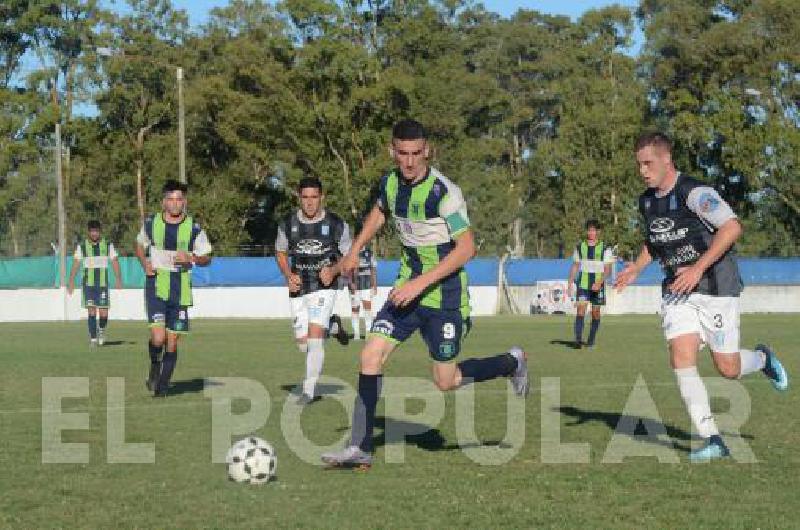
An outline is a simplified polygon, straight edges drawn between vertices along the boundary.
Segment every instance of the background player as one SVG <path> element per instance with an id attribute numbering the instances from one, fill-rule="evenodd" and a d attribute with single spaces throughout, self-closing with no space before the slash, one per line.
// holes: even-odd
<path id="1" fill-rule="evenodd" d="M 364 338 L 369 332 L 372 325 L 372 299 L 377 293 L 377 263 L 369 245 L 366 245 L 358 254 L 358 265 L 352 276 L 352 280 L 349 284 L 351 303 L 351 321 L 355 340 L 360 340 L 360 315 L 364 320 Z"/>
<path id="2" fill-rule="evenodd" d="M 351 238 L 348 225 L 342 218 L 323 207 L 324 192 L 321 181 L 315 177 L 303 177 L 298 186 L 300 209 L 288 215 L 280 224 L 275 245 L 277 263 L 286 280 L 290 298 L 295 338 L 300 351 L 306 353 L 306 374 L 297 404 L 305 405 L 315 401 L 315 388 L 324 363 L 324 339 L 333 311 L 337 289 L 336 274 L 330 275 L 323 281 L 323 271 L 330 271 L 341 256 L 350 250 Z M 338 319 L 338 334 L 347 334 Z"/>
<path id="3" fill-rule="evenodd" d="M 592 306 L 592 318 L 587 346 L 593 347 L 600 324 L 601 308 L 606 303 L 605 288 L 605 280 L 611 276 L 614 259 L 612 251 L 603 241 L 599 239 L 602 226 L 596 219 L 590 219 L 586 224 L 586 239 L 577 244 L 573 256 L 573 263 L 569 272 L 568 284 L 569 296 L 575 295 L 577 305 L 574 326 L 575 344 L 576 348 L 581 348 L 585 314 L 588 303 Z"/>
<path id="4" fill-rule="evenodd" d="M 88 313 L 88 327 L 91 346 L 104 345 L 110 302 L 108 280 L 108 264 L 111 263 L 115 274 L 115 287 L 119 290 L 122 286 L 121 274 L 117 252 L 113 244 L 107 241 L 101 234 L 101 223 L 96 220 L 90 220 L 87 225 L 87 238 L 77 246 L 73 256 L 73 260 L 68 285 L 68 294 L 72 294 L 74 290 L 74 281 L 79 268 L 83 266 L 82 291 L 82 304 Z M 99 312 L 99 326 L 97 317 Z"/>

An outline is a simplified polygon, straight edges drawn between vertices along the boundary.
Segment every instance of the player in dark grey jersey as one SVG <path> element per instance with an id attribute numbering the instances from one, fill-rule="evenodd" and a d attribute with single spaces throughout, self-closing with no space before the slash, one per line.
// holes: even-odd
<path id="1" fill-rule="evenodd" d="M 655 258 L 661 263 L 666 277 L 663 284 L 662 323 L 681 394 L 697 431 L 705 440 L 703 447 L 690 453 L 690 460 L 702 461 L 729 456 L 729 450 L 720 436 L 711 411 L 707 391 L 697 369 L 697 354 L 704 342 L 711 349 L 713 361 L 720 374 L 728 378 L 737 378 L 761 370 L 778 390 L 787 390 L 788 377 L 783 366 L 768 346 L 759 345 L 753 350 L 741 349 L 739 343 L 739 295 L 742 285 L 732 248 L 742 232 L 742 227 L 731 208 L 714 189 L 676 171 L 671 158 L 671 142 L 664 134 L 648 133 L 637 139 L 636 158 L 639 171 L 649 189 L 640 196 L 639 207 L 644 220 L 645 243 L 636 261 L 625 268 L 617 277 L 615 286 L 619 291 L 633 282 L 641 270 Z"/>
<path id="2" fill-rule="evenodd" d="M 377 282 L 376 261 L 369 244 L 358 253 L 359 260 L 357 267 L 354 271 L 349 286 L 351 297 L 351 321 L 355 340 L 360 340 L 360 317 L 363 316 L 364 322 L 364 338 L 369 333 L 372 326 L 372 299 L 377 293 Z"/>
<path id="3" fill-rule="evenodd" d="M 350 250 L 351 240 L 348 225 L 337 215 L 326 210 L 322 205 L 324 196 L 321 181 L 315 177 L 305 177 L 299 182 L 298 191 L 301 206 L 299 210 L 288 215 L 279 226 L 276 242 L 276 252 L 277 262 L 287 282 L 294 321 L 294 332 L 299 349 L 307 354 L 306 365 L 306 374 L 298 404 L 308 404 L 315 400 L 315 385 L 321 374 L 324 360 L 324 339 L 334 307 L 336 288 L 335 282 L 323 283 L 320 274 L 323 269 L 328 269 Z"/>

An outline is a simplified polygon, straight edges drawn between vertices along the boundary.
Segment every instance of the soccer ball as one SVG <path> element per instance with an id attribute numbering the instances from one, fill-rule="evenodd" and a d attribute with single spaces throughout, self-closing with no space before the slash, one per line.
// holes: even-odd
<path id="1" fill-rule="evenodd" d="M 261 438 L 251 436 L 235 442 L 226 455 L 226 460 L 228 477 L 235 482 L 254 484 L 264 484 L 275 476 L 277 459 L 273 446 Z"/>

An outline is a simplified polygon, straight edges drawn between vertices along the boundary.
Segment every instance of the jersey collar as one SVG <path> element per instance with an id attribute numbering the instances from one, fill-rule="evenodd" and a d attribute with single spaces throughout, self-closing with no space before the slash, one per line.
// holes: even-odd
<path id="1" fill-rule="evenodd" d="M 325 217 L 326 213 L 326 209 L 323 207 L 315 218 L 311 219 L 306 219 L 301 209 L 298 209 L 296 214 L 298 219 L 301 223 L 308 224 L 315 223 L 321 221 Z"/>
<path id="2" fill-rule="evenodd" d="M 403 176 L 400 167 L 396 168 L 396 172 L 398 176 L 398 180 L 401 185 L 412 187 L 416 187 L 424 182 L 430 177 L 431 173 L 431 167 L 428 165 L 425 175 L 417 181 L 412 183 L 408 183 Z"/>

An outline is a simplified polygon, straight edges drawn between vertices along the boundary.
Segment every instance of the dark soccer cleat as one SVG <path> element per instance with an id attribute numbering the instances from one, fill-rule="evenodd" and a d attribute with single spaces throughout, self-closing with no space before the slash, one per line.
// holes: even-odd
<path id="1" fill-rule="evenodd" d="M 349 344 L 349 336 L 344 327 L 342 323 L 341 318 L 337 315 L 332 315 L 331 320 L 336 323 L 336 327 L 335 336 L 337 340 L 341 345 L 345 346 Z"/>
<path id="2" fill-rule="evenodd" d="M 363 470 L 369 469 L 372 464 L 372 455 L 363 451 L 357 446 L 354 445 L 337 452 L 324 453 L 321 457 L 322 462 L 331 467 L 338 468 L 355 468 Z"/>
<path id="3" fill-rule="evenodd" d="M 160 363 L 155 365 L 151 364 L 149 376 L 145 383 L 148 390 L 152 392 L 155 391 L 160 373 Z"/>

